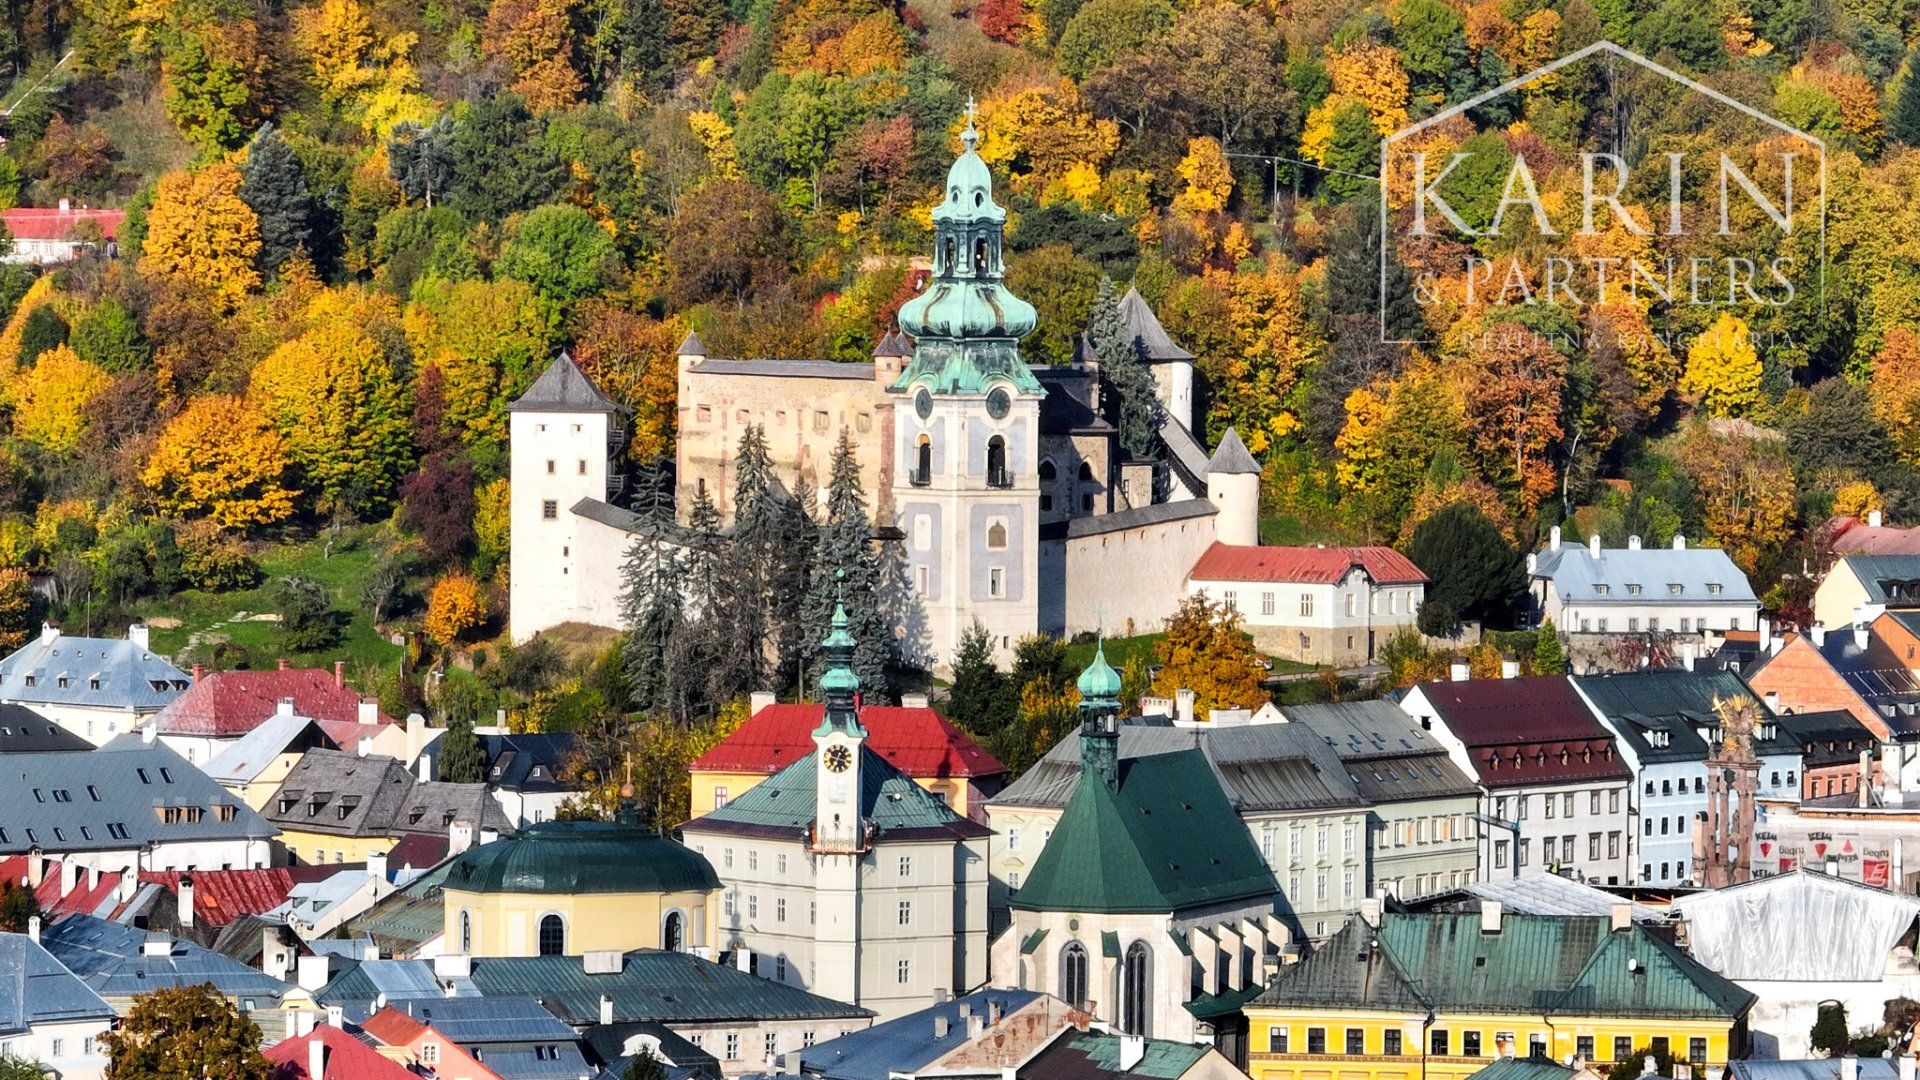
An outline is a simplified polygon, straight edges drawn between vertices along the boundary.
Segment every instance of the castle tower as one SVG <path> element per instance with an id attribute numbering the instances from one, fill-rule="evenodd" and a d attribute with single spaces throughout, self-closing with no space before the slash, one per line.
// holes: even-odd
<path id="1" fill-rule="evenodd" d="M 1232 427 L 1226 431 L 1209 463 L 1206 480 L 1207 498 L 1217 509 L 1216 536 L 1220 543 L 1236 546 L 1257 546 L 1259 542 L 1259 496 L 1261 469 Z"/>
<path id="2" fill-rule="evenodd" d="M 872 846 L 862 811 L 863 747 L 867 733 L 859 720 L 856 695 L 861 683 L 851 667 L 855 642 L 849 632 L 845 608 L 836 606 L 830 634 L 822 643 L 827 665 L 818 685 L 827 707 L 821 723 L 812 733 L 816 769 L 814 835 L 816 920 L 815 924 L 814 991 L 840 1001 L 859 1002 L 861 894 L 860 887 L 861 862 Z"/>
<path id="3" fill-rule="evenodd" d="M 625 442 L 624 410 L 598 391 L 564 351 L 508 409 L 510 444 L 510 522 L 515 566 L 510 577 L 510 632 L 513 642 L 523 642 L 542 630 L 583 616 L 575 564 L 578 519 L 572 510 L 583 501 L 604 503 L 616 493 L 623 479 L 609 467 Z"/>
<path id="4" fill-rule="evenodd" d="M 1003 657 L 1020 637 L 1038 630 L 1039 405 L 1045 391 L 1020 357 L 1018 342 L 1035 327 L 1036 310 L 1004 287 L 1003 234 L 1006 210 L 993 201 L 991 173 L 979 155 L 970 107 L 963 152 L 950 169 L 944 201 L 932 211 L 936 245 L 933 275 L 925 291 L 902 306 L 898 323 L 916 342 L 912 356 L 892 390 L 897 396 L 893 500 L 906 540 L 909 582 L 925 616 L 925 639 L 905 645 L 940 669 L 949 666 L 959 638 L 978 617 Z"/>

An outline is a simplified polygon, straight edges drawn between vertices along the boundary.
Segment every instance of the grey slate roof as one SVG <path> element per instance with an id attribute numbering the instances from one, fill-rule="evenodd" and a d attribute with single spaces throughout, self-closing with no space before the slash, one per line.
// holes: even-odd
<path id="1" fill-rule="evenodd" d="M 1230 803 L 1237 812 L 1333 810 L 1363 810 L 1367 806 L 1337 754 L 1312 729 L 1296 724 L 1266 724 L 1211 728 L 1178 728 L 1124 720 L 1120 727 L 1119 754 L 1122 759 L 1151 756 L 1198 748 L 1205 754 Z M 1054 746 L 1018 780 L 991 800 L 993 805 L 1063 808 L 1080 780 L 1080 736 L 1077 728 Z"/>
<path id="2" fill-rule="evenodd" d="M 1913 606 L 1920 602 L 1920 555 L 1845 555 L 1840 561 L 1862 584 L 1866 597 L 1866 603 L 1896 606 Z"/>
<path id="3" fill-rule="evenodd" d="M 1208 463 L 1207 472 L 1211 474 L 1231 475 L 1236 474 L 1259 474 L 1262 470 L 1232 426 L 1223 435 L 1214 453 Z"/>
<path id="4" fill-rule="evenodd" d="M 1167 453 L 1170 466 L 1191 490 L 1203 490 L 1210 456 L 1189 428 L 1168 410 L 1161 410 L 1156 432 Z"/>
<path id="5" fill-rule="evenodd" d="M 0 701 L 55 704 L 156 712 L 190 687 L 191 677 L 135 640 L 68 636 L 49 626 L 36 638 L 0 661 Z"/>
<path id="6" fill-rule="evenodd" d="M 22 1035 L 38 1025 L 114 1019 L 115 1011 L 100 995 L 58 961 L 48 950 L 24 934 L 0 933 L 0 1038 Z"/>
<path id="7" fill-rule="evenodd" d="M 265 819 L 288 829 L 340 836 L 394 836 L 411 833 L 444 834 L 453 821 L 461 820 L 508 835 L 514 828 L 484 785 L 418 781 L 397 759 L 383 755 L 360 756 L 354 752 L 317 748 L 306 751 L 265 806 Z"/>
<path id="8" fill-rule="evenodd" d="M 1625 902 L 1621 897 L 1590 885 L 1551 873 L 1533 872 L 1517 878 L 1475 883 L 1413 902 L 1406 906 L 1415 911 L 1477 911 L 1483 901 L 1499 902 L 1505 912 L 1537 915 L 1610 917 L 1614 904 Z M 1641 922 L 1664 921 L 1664 913 L 1659 909 L 1633 902 L 1632 919 Z"/>
<path id="9" fill-rule="evenodd" d="M 964 1004 L 973 1015 L 987 1016 L 991 1005 L 997 1004 L 1007 1016 L 1042 996 L 1038 991 L 1019 989 L 984 989 L 809 1047 L 801 1052 L 802 1071 L 829 1080 L 888 1080 L 894 1072 L 914 1072 L 969 1041 L 968 1022 L 961 1010 Z M 935 1019 L 946 1018 L 946 1035 L 935 1036 Z"/>
<path id="10" fill-rule="evenodd" d="M 1125 320 L 1144 356 L 1149 362 L 1192 361 L 1195 356 L 1173 341 L 1153 311 L 1135 287 L 1130 287 L 1118 303 L 1119 312 Z"/>
<path id="11" fill-rule="evenodd" d="M 1383 700 L 1292 706 L 1284 711 L 1288 720 L 1306 727 L 1324 740 L 1345 765 L 1349 777 L 1363 798 L 1377 804 L 1419 799 L 1475 796 L 1479 787 L 1454 764 L 1446 750 L 1401 709 Z"/>
<path id="12" fill-rule="evenodd" d="M 155 940 L 166 940 L 166 955 L 146 956 L 144 948 L 150 936 L 146 931 L 89 916 L 75 915 L 57 922 L 43 933 L 43 942 L 50 953 L 103 998 L 129 997 L 156 989 L 211 983 L 226 998 L 258 998 L 270 1003 L 292 989 L 291 985 L 194 943 L 161 935 Z"/>
<path id="13" fill-rule="evenodd" d="M 1759 603 L 1746 576 L 1722 549 L 1649 547 L 1638 549 L 1603 549 L 1597 561 L 1585 544 L 1563 542 L 1559 548 L 1539 552 L 1532 578 L 1550 579 L 1557 596 L 1584 606 L 1599 604 L 1625 604 L 1640 605 L 1669 603 L 1751 605 Z M 1628 586 L 1640 586 L 1643 592 L 1633 593 Z M 1608 587 L 1604 594 L 1595 587 L 1600 584 Z M 1673 584 L 1681 587 L 1679 594 L 1672 593 Z M 1720 587 L 1718 594 L 1711 591 L 1713 584 Z"/>
<path id="14" fill-rule="evenodd" d="M 1066 521 L 1043 524 L 1038 531 L 1041 540 L 1058 540 L 1102 535 L 1129 529 L 1215 515 L 1219 512 L 1213 504 L 1205 499 L 1190 499 L 1149 505 L 1105 514 L 1072 518 Z"/>
<path id="15" fill-rule="evenodd" d="M 1040 430 L 1045 435 L 1084 434 L 1110 436 L 1117 432 L 1112 425 L 1094 409 L 1094 402 L 1098 392 L 1096 371 L 1086 364 L 1031 366 L 1030 370 L 1046 392 L 1040 403 Z"/>
<path id="16" fill-rule="evenodd" d="M 702 359 L 691 368 L 698 373 L 783 378 L 820 378 L 854 380 L 872 382 L 876 380 L 875 367 L 871 362 L 843 362 L 824 360 L 761 359 L 751 360 L 722 359 Z"/>
<path id="17" fill-rule="evenodd" d="M 580 369 L 568 353 L 563 351 L 519 398 L 508 405 L 509 411 L 552 412 L 590 412 L 619 413 L 627 411 L 600 392 Z"/>
<path id="18" fill-rule="evenodd" d="M 1844 709 L 1818 712 L 1783 713 L 1776 719 L 1782 731 L 1799 742 L 1803 760 L 1803 770 L 1845 764 L 1857 763 L 1859 751 L 1873 748 L 1878 739 L 1855 717 Z"/>
<path id="19" fill-rule="evenodd" d="M 418 995 L 395 1003 L 395 1007 L 459 1044 L 570 1041 L 574 1039 L 574 1031 L 531 997 L 506 995 L 495 997 L 453 997 Z"/>
<path id="20" fill-rule="evenodd" d="M 97 749 L 0 757 L 0 854 L 19 853 L 38 847 L 47 853 L 135 849 L 144 845 L 226 840 L 266 839 L 278 833 L 264 818 L 162 743 L 145 744 L 138 735 L 126 734 Z M 163 807 L 200 808 L 200 820 L 168 822 L 156 811 Z M 222 820 L 215 807 L 230 808 L 230 820 Z"/>
<path id="21" fill-rule="evenodd" d="M 1920 675 L 1904 667 L 1881 646 L 1878 638 L 1870 638 L 1864 649 L 1853 632 L 1826 633 L 1823 644 L 1815 645 L 1811 635 L 1797 635 L 1789 641 L 1789 646 L 1811 648 L 1818 652 L 1840 678 L 1871 707 L 1877 710 L 1898 742 L 1920 741 Z M 1763 656 L 1745 673 L 1748 679 L 1754 678 L 1778 657 L 1785 654 L 1785 650 Z"/>
<path id="22" fill-rule="evenodd" d="M 1711 735 L 1719 729 L 1719 718 L 1714 709 L 1715 700 L 1745 698 L 1764 714 L 1764 706 L 1738 676 L 1725 670 L 1656 669 L 1572 678 L 1576 688 L 1589 700 L 1614 732 L 1631 745 L 1641 763 L 1705 762 L 1710 742 L 1699 733 L 1705 727 Z M 1800 746 L 1790 733 L 1775 725 L 1773 739 L 1755 739 L 1755 752 L 1763 756 L 1797 755 Z M 1655 745 L 1650 739 L 1655 732 L 1665 733 L 1665 745 Z"/>
<path id="23" fill-rule="evenodd" d="M 676 350 L 676 355 L 685 356 L 706 356 L 706 348 L 697 334 L 690 330 Z"/>
<path id="24" fill-rule="evenodd" d="M 50 751 L 87 750 L 93 748 L 91 743 L 26 707 L 14 704 L 0 704 L 0 754 L 39 753 Z"/>
<path id="25" fill-rule="evenodd" d="M 243 785 L 251 782 L 283 753 L 295 749 L 329 745 L 328 741 L 315 720 L 307 717 L 276 714 L 228 745 L 211 759 L 204 768 L 209 776 L 221 784 Z"/>

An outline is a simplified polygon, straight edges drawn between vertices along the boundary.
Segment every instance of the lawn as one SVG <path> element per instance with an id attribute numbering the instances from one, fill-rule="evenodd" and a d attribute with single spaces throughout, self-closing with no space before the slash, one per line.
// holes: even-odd
<path id="1" fill-rule="evenodd" d="M 329 552 L 325 537 L 270 549 L 258 556 L 265 578 L 258 588 L 218 593 L 190 589 L 138 609 L 139 614 L 150 621 L 152 644 L 157 651 L 190 662 L 188 650 L 203 655 L 222 640 L 245 649 L 250 667 L 267 667 L 282 656 L 301 666 L 322 666 L 343 658 L 353 664 L 386 665 L 398 660 L 402 650 L 377 633 L 361 600 L 362 583 L 377 555 L 373 542 L 375 526 L 344 530 Z M 327 588 L 334 608 L 349 617 L 340 640 L 328 648 L 310 653 L 289 653 L 281 646 L 277 621 L 254 617 L 274 613 L 273 582 L 294 575 L 310 577 Z"/>

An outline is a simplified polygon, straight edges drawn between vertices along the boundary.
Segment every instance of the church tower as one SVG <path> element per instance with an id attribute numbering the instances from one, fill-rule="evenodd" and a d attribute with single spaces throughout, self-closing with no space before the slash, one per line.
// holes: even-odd
<path id="1" fill-rule="evenodd" d="M 892 390 L 898 399 L 893 500 L 906 541 L 909 582 L 925 620 L 922 640 L 905 642 L 905 649 L 940 668 L 950 667 L 958 641 L 977 617 L 1003 657 L 1020 637 L 1038 630 L 1039 405 L 1046 392 L 1020 357 L 1018 342 L 1035 328 L 1036 310 L 1005 288 L 1003 238 L 1006 210 L 993 200 L 991 172 L 979 155 L 970 104 L 963 152 L 949 170 L 945 200 L 931 212 L 935 235 L 934 273 L 925 291 L 901 306 L 898 323 L 916 342 L 912 357 Z"/>
<path id="2" fill-rule="evenodd" d="M 855 646 L 844 608 L 836 605 L 830 635 L 821 643 L 827 666 L 818 683 L 826 707 L 822 722 L 811 734 L 815 745 L 815 809 L 812 851 L 815 861 L 815 913 L 814 991 L 839 1001 L 860 1001 L 861 863 L 873 844 L 863 813 L 863 748 L 867 733 L 859 720 L 856 694 L 861 684 L 851 665 Z"/>

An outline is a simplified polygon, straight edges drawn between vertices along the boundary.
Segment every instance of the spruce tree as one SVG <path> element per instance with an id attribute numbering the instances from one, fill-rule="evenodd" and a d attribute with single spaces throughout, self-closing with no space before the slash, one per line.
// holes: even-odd
<path id="1" fill-rule="evenodd" d="M 880 561 L 872 539 L 872 528 L 860 476 L 859 464 L 850 434 L 844 428 L 832 458 L 827 498 L 827 522 L 819 531 L 813 557 L 813 571 L 803 613 L 805 655 L 808 659 L 807 685 L 811 686 L 820 674 L 818 644 L 827 636 L 836 604 L 845 607 L 850 632 L 857 642 L 852 664 L 869 701 L 886 701 L 888 694 L 887 670 L 893 637 L 879 600 Z"/>
<path id="2" fill-rule="evenodd" d="M 1558 675 L 1567 673 L 1567 658 L 1558 633 L 1551 619 L 1543 620 L 1536 632 L 1536 639 L 1532 662 L 1533 675 Z"/>
<path id="3" fill-rule="evenodd" d="M 261 242 L 255 261 L 263 274 L 273 275 L 295 252 L 309 247 L 314 206 L 302 165 L 271 122 L 263 124 L 248 146 L 246 160 L 239 166 L 242 179 L 238 194 L 254 212 L 258 220 Z"/>
<path id="4" fill-rule="evenodd" d="M 1120 446 L 1135 459 L 1151 458 L 1155 453 L 1160 410 L 1152 376 L 1136 339 L 1121 314 L 1112 279 L 1103 278 L 1091 313 L 1088 330 L 1089 343 L 1100 359 L 1109 417 L 1118 430 Z"/>
<path id="5" fill-rule="evenodd" d="M 455 718 L 441 738 L 437 778 L 444 782 L 463 783 L 477 783 L 482 780 L 484 771 L 484 754 L 470 717 Z"/>
<path id="6" fill-rule="evenodd" d="M 388 145 L 389 174 L 407 199 L 424 202 L 428 209 L 451 186 L 454 176 L 453 126 L 449 114 L 443 114 L 427 127 L 408 120 L 396 125 Z"/>
<path id="7" fill-rule="evenodd" d="M 796 498 L 774 478 L 763 427 L 753 426 L 743 433 L 736 458 L 735 518 L 726 565 L 728 588 L 725 593 L 726 635 L 744 683 L 740 691 L 769 688 L 799 675 L 805 642 L 800 609 L 807 594 L 815 536 L 814 524 L 801 510 Z"/>
<path id="8" fill-rule="evenodd" d="M 962 636 L 956 648 L 952 671 L 953 677 L 948 699 L 947 714 L 950 720 L 977 739 L 988 739 L 998 734 L 1013 717 L 1015 709 L 1014 689 L 1007 675 L 1001 672 L 994 663 L 992 637 L 977 617 Z"/>
<path id="9" fill-rule="evenodd" d="M 623 571 L 622 618 L 630 628 L 623 644 L 623 669 L 630 693 L 638 707 L 684 713 L 684 682 L 679 672 L 680 640 L 686 628 L 684 601 L 685 581 L 679 547 L 668 538 L 656 520 L 655 528 L 636 538 L 628 550 Z"/>
<path id="10" fill-rule="evenodd" d="M 1920 49 L 1909 52 L 1891 114 L 1886 121 L 1888 129 L 1895 139 L 1908 146 L 1920 146 Z"/>

